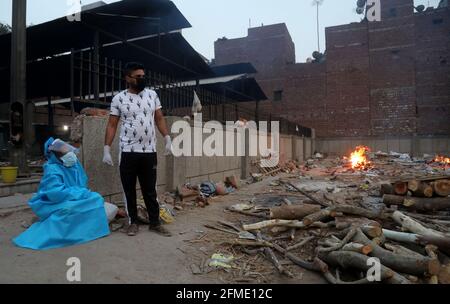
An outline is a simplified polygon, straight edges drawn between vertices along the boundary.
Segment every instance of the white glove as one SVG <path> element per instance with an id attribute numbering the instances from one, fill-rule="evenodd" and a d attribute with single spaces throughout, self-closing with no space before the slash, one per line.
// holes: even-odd
<path id="1" fill-rule="evenodd" d="M 164 155 L 166 156 L 169 156 L 173 154 L 172 147 L 172 141 L 170 136 L 169 135 L 165 137 L 165 151 Z"/>
<path id="2" fill-rule="evenodd" d="M 104 150 L 103 163 L 104 163 L 110 166 L 114 166 L 114 165 L 111 154 L 111 147 L 106 145 L 105 147 L 104 145 Z"/>

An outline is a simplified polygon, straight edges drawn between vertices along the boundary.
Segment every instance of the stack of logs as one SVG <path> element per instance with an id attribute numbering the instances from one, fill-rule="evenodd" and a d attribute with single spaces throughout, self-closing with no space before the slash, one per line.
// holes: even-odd
<path id="1" fill-rule="evenodd" d="M 381 192 L 383 196 L 383 203 L 389 206 L 394 205 L 398 205 L 414 211 L 427 212 L 444 210 L 450 208 L 450 179 L 441 177 L 428 177 L 426 178 L 419 178 L 415 179 L 398 181 L 392 184 L 383 184 L 381 187 Z"/>
<path id="2" fill-rule="evenodd" d="M 265 216 L 258 212 L 246 212 L 246 216 L 266 217 L 266 220 L 242 226 L 242 230 L 253 233 L 256 237 L 255 242 L 236 239 L 228 243 L 240 247 L 247 254 L 255 251 L 248 248 L 258 248 L 273 264 L 281 275 L 291 275 L 279 260 L 279 256 L 285 257 L 304 269 L 320 272 L 331 284 L 364 284 L 381 282 L 392 284 L 429 283 L 450 283 L 450 236 L 447 224 L 439 216 L 435 223 L 426 222 L 422 219 L 392 208 L 369 209 L 351 205 L 342 205 L 322 200 L 308 194 L 289 182 L 284 182 L 297 190 L 310 199 L 311 204 L 292 204 L 284 198 L 285 205 L 271 209 Z M 310 242 L 315 242 L 315 255 L 308 260 L 302 259 L 293 252 Z M 432 181 L 433 193 L 437 194 L 447 187 L 441 180 Z M 310 235 L 293 243 L 297 230 L 306 230 Z M 379 278 L 369 275 L 378 262 Z M 287 232 L 283 242 L 280 237 L 272 237 L 273 233 L 277 234 Z M 414 208 L 429 208 L 415 201 Z M 346 280 L 352 282 L 344 282 L 341 275 L 345 270 Z M 419 189 L 425 180 L 420 180 Z M 439 200 L 445 200 L 445 198 L 433 198 Z M 405 200 L 409 197 L 401 196 Z M 336 269 L 335 273 L 330 269 Z"/>

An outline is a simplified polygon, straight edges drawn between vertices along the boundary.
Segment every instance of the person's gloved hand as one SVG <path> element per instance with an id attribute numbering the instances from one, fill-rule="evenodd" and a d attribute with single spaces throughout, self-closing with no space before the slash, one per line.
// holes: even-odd
<path id="1" fill-rule="evenodd" d="M 167 135 L 165 138 L 165 151 L 164 155 L 167 156 L 173 155 L 172 146 L 172 141 L 170 135 Z"/>
<path id="2" fill-rule="evenodd" d="M 104 163 L 110 166 L 114 166 L 114 165 L 111 154 L 111 147 L 106 145 L 105 147 L 104 145 L 104 150 L 103 163 Z"/>

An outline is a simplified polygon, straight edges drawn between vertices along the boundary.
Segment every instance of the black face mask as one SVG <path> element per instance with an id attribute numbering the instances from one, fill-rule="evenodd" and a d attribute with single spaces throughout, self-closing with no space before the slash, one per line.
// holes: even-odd
<path id="1" fill-rule="evenodd" d="M 143 91 L 146 88 L 147 84 L 146 78 L 136 78 L 136 84 L 134 84 L 133 83 L 132 88 L 138 91 L 139 92 Z"/>

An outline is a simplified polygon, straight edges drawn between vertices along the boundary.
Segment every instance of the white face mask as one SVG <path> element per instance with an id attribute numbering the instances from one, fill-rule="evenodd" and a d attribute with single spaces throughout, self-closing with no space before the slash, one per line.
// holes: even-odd
<path id="1" fill-rule="evenodd" d="M 62 161 L 64 166 L 69 168 L 75 166 L 78 160 L 77 157 L 74 152 L 69 152 L 62 157 L 61 158 Z"/>

